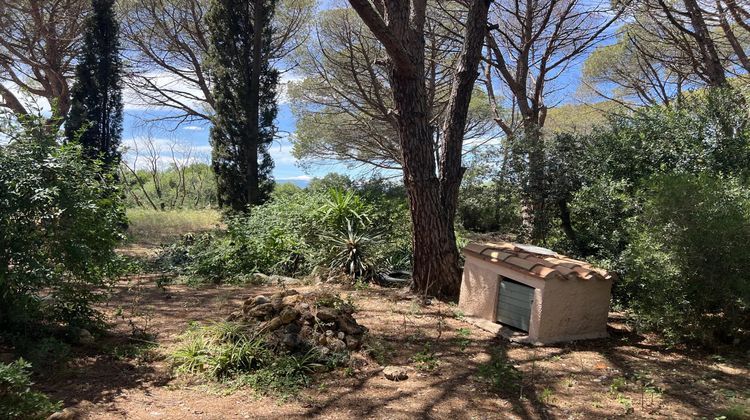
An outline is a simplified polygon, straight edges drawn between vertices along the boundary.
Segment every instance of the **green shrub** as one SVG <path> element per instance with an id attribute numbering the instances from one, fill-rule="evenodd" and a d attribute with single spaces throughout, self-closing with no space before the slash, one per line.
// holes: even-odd
<path id="1" fill-rule="evenodd" d="M 0 147 L 0 263 L 0 330 L 19 329 L 40 321 L 87 327 L 97 323 L 98 315 L 91 304 L 101 298 L 108 281 L 117 268 L 114 247 L 123 237 L 121 231 L 125 224 L 124 213 L 119 201 L 117 191 L 112 188 L 113 176 L 98 165 L 83 158 L 80 147 L 72 144 L 58 146 L 58 137 L 40 122 L 30 120 L 24 128 L 14 127 L 6 131 L 10 139 L 9 144 Z"/>
<path id="2" fill-rule="evenodd" d="M 186 237 L 180 242 L 165 248 L 157 262 L 166 270 L 173 265 L 183 274 L 215 282 L 224 282 L 242 279 L 255 272 L 296 276 L 309 274 L 317 265 L 336 268 L 353 276 L 359 276 L 393 268 L 408 268 L 410 255 L 410 225 L 404 199 L 371 193 L 369 200 L 353 191 L 330 190 L 326 191 L 293 188 L 285 188 L 274 192 L 270 200 L 264 204 L 253 208 L 249 214 L 229 217 L 227 231 Z"/>
<path id="3" fill-rule="evenodd" d="M 31 384 L 29 370 L 32 365 L 20 359 L 10 364 L 0 363 L 0 419 L 42 419 L 51 413 L 61 408 L 61 402 L 52 402 L 45 394 L 31 390 Z"/>
<path id="4" fill-rule="evenodd" d="M 651 180 L 646 188 L 643 213 L 638 216 L 631 233 L 632 240 L 624 255 L 623 289 L 641 327 L 662 332 L 670 341 L 690 341 L 710 345 L 740 339 L 742 332 L 750 328 L 750 259 L 747 254 L 750 237 L 750 191 L 735 180 L 706 175 L 661 175 Z"/>

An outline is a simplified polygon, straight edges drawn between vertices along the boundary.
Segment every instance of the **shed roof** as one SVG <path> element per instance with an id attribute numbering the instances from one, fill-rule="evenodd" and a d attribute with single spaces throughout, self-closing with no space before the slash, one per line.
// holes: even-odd
<path id="1" fill-rule="evenodd" d="M 553 279 L 609 280 L 614 280 L 617 275 L 595 267 L 588 263 L 555 253 L 547 249 L 526 245 L 507 242 L 497 242 L 495 243 L 471 243 L 463 249 L 465 255 L 476 257 L 494 264 L 546 280 Z"/>

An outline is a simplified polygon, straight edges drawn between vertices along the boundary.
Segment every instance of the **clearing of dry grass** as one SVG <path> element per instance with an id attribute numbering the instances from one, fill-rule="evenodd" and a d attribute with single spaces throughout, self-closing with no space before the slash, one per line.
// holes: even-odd
<path id="1" fill-rule="evenodd" d="M 190 232 L 195 233 L 222 227 L 220 211 L 212 209 L 204 209 L 196 210 L 192 209 L 165 211 L 157 211 L 145 209 L 127 209 L 127 215 L 129 223 L 128 230 L 128 238 L 130 242 L 147 245 L 157 245 L 173 241 Z"/>

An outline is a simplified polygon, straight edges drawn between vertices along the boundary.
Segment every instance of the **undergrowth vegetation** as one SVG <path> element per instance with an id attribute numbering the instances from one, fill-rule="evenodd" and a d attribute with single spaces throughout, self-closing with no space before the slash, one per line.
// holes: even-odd
<path id="1" fill-rule="evenodd" d="M 227 218 L 227 230 L 189 236 L 165 248 L 158 259 L 164 267 L 177 267 L 181 274 L 211 282 L 238 282 L 255 272 L 306 277 L 316 268 L 357 278 L 370 279 L 379 271 L 409 267 L 410 247 L 409 219 L 403 198 L 388 198 L 386 194 L 369 195 L 366 187 L 356 191 L 333 188 L 327 190 L 306 189 L 287 186 L 276 189 L 267 203 L 254 208 L 246 215 L 237 215 Z"/>
<path id="2" fill-rule="evenodd" d="M 31 390 L 30 364 L 21 358 L 10 364 L 0 363 L 0 419 L 43 419 L 60 408 L 62 403 L 51 401 L 45 394 Z"/>
<path id="3" fill-rule="evenodd" d="M 236 387 L 248 386 L 261 394 L 271 394 L 282 398 L 294 395 L 301 389 L 310 384 L 314 372 L 336 367 L 346 359 L 345 355 L 330 354 L 324 355 L 313 348 L 294 353 L 285 353 L 271 347 L 265 336 L 239 322 L 220 322 L 207 325 L 194 324 L 180 336 L 178 345 L 169 357 L 176 373 L 193 375 L 224 383 Z"/>
<path id="4" fill-rule="evenodd" d="M 101 325 L 100 315 L 92 305 L 105 297 L 106 288 L 118 269 L 114 248 L 122 239 L 122 230 L 125 225 L 124 211 L 111 181 L 112 175 L 98 163 L 85 160 L 79 145 L 69 144 L 60 146 L 59 136 L 38 120 L 32 119 L 8 131 L 11 143 L 0 148 L 0 252 L 0 332 L 14 331 L 24 334 L 38 333 L 40 325 L 53 328 L 60 326 L 93 328 Z"/>

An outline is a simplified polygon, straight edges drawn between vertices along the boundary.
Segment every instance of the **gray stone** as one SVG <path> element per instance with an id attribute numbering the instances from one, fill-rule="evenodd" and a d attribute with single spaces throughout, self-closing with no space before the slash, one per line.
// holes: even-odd
<path id="1" fill-rule="evenodd" d="M 283 324 L 287 324 L 293 322 L 299 317 L 300 313 L 295 309 L 291 307 L 285 307 L 278 316 Z"/>
<path id="2" fill-rule="evenodd" d="M 345 333 L 344 333 L 340 331 L 339 331 L 337 335 L 337 338 L 341 340 L 344 340 L 345 338 Z"/>
<path id="3" fill-rule="evenodd" d="M 393 381 L 399 381 L 403 380 L 408 379 L 408 372 L 406 368 L 399 366 L 388 366 L 383 369 L 383 373 L 386 379 Z"/>
<path id="4" fill-rule="evenodd" d="M 348 335 L 362 335 L 366 330 L 366 328 L 356 323 L 356 321 L 351 315 L 343 314 L 337 318 L 336 323 L 340 331 L 341 331 Z"/>
<path id="5" fill-rule="evenodd" d="M 353 350 L 357 350 L 361 347 L 362 341 L 362 340 L 352 335 L 348 335 L 345 337 L 345 341 L 348 349 Z"/>
<path id="6" fill-rule="evenodd" d="M 270 315 L 274 312 L 274 308 L 273 304 L 269 303 L 265 303 L 252 307 L 246 308 L 246 314 L 251 317 L 258 318 L 262 318 L 268 315 Z"/>
<path id="7" fill-rule="evenodd" d="M 255 296 L 252 301 L 253 306 L 269 303 L 269 299 L 266 296 L 262 295 L 257 295 L 259 296 Z"/>
<path id="8" fill-rule="evenodd" d="M 91 333 L 88 330 L 84 329 L 80 329 L 78 332 L 78 342 L 85 345 L 93 344 L 95 340 Z"/>
<path id="9" fill-rule="evenodd" d="M 336 309 L 328 307 L 320 307 L 317 311 L 316 316 L 321 320 L 325 322 L 330 322 L 335 320 L 339 316 L 339 312 Z"/>
<path id="10" fill-rule="evenodd" d="M 287 348 L 292 349 L 296 347 L 299 343 L 299 338 L 297 334 L 295 333 L 288 333 L 283 335 L 282 342 Z"/>
<path id="11" fill-rule="evenodd" d="M 342 352 L 346 350 L 347 346 L 345 342 L 337 338 L 331 338 L 327 339 L 327 344 L 330 349 L 335 352 Z"/>
<path id="12" fill-rule="evenodd" d="M 273 294 L 270 299 L 270 303 L 274 309 L 274 310 L 278 312 L 279 311 L 283 308 L 283 298 L 284 297 L 279 294 Z"/>
<path id="13" fill-rule="evenodd" d="M 302 327 L 297 323 L 289 323 L 285 328 L 285 332 L 288 333 L 299 334 L 302 329 Z"/>

